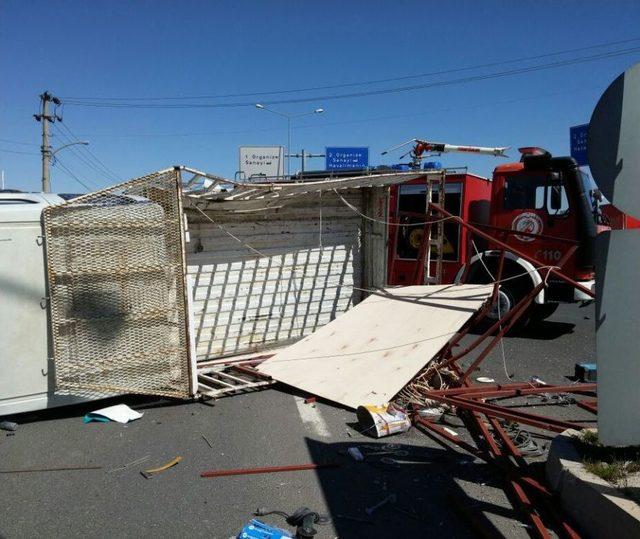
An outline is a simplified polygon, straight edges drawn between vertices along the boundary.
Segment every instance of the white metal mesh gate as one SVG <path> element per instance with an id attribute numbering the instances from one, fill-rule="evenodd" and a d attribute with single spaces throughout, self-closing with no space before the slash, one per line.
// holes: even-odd
<path id="1" fill-rule="evenodd" d="M 131 393 L 186 397 L 190 396 L 190 367 L 186 312 L 184 248 L 180 177 L 178 170 L 168 170 L 143 177 L 45 209 L 44 218 L 56 389 L 76 394 Z"/>

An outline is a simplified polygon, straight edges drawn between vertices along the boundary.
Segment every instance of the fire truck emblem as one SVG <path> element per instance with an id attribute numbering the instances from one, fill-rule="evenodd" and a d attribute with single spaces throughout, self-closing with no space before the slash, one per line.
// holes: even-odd
<path id="1" fill-rule="evenodd" d="M 512 223 L 512 230 L 534 234 L 541 234 L 543 227 L 543 223 L 541 218 L 537 214 L 530 212 L 525 212 L 515 217 Z M 517 235 L 515 237 L 519 240 L 525 242 L 534 241 L 535 237 Z"/>

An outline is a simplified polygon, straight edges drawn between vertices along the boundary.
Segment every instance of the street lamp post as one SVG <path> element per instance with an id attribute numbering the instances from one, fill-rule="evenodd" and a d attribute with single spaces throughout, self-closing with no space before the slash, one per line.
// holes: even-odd
<path id="1" fill-rule="evenodd" d="M 324 108 L 318 108 L 311 111 L 298 114 L 293 114 L 285 113 L 268 108 L 258 102 L 255 107 L 261 110 L 265 110 L 280 116 L 286 118 L 288 135 L 287 140 L 287 175 L 291 177 L 290 166 L 291 149 L 292 127 L 292 119 L 298 118 L 303 116 L 315 114 L 320 114 L 324 112 Z"/>
<path id="2" fill-rule="evenodd" d="M 61 146 L 52 152 L 50 151 L 47 152 L 47 158 L 43 162 L 43 175 L 42 188 L 43 192 L 50 192 L 50 179 L 49 165 L 51 161 L 55 154 L 64 149 L 71 146 L 78 145 L 87 145 L 90 143 L 87 141 L 75 141 Z"/>

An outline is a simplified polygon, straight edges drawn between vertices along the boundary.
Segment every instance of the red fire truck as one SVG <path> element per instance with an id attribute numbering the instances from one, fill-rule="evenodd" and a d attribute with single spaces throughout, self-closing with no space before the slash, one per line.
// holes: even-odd
<path id="1" fill-rule="evenodd" d="M 572 245 L 578 242 L 578 249 L 563 266 L 563 273 L 588 288 L 594 289 L 593 247 L 599 211 L 597 202 L 593 201 L 585 186 L 585 178 L 574 160 L 569 157 L 555 157 L 541 148 L 521 148 L 521 161 L 496 167 L 491 181 L 463 171 L 446 172 L 445 209 L 489 233 L 510 229 L 521 234 L 511 234 L 509 242 L 517 250 L 548 266 L 558 262 Z M 459 282 L 469 265 L 464 282 L 479 283 L 491 282 L 498 269 L 498 252 L 474 238 L 468 238 L 466 229 L 455 223 L 444 223 L 443 283 Z M 392 285 L 411 284 L 421 243 L 423 226 L 389 227 L 388 283 Z M 514 253 L 507 252 L 501 279 L 509 279 L 500 287 L 499 304 L 493 309 L 493 316 L 503 315 L 545 278 L 546 273 L 538 271 L 531 263 Z M 415 213 L 426 213 L 425 180 L 418 178 L 405 184 L 393 187 L 390 200 L 390 221 L 406 224 L 419 221 Z M 566 283 L 549 278 L 547 287 L 537 295 L 527 319 L 544 319 L 554 312 L 560 302 L 570 302 L 592 299 Z M 402 212 L 411 212 L 414 216 L 404 216 Z"/>

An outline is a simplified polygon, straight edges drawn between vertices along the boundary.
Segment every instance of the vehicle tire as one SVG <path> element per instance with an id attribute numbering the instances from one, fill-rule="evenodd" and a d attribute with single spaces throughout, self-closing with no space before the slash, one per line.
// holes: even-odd
<path id="1" fill-rule="evenodd" d="M 502 318 L 512 309 L 525 297 L 529 290 L 525 285 L 517 280 L 505 283 L 500 286 L 498 295 L 499 299 L 494 304 L 488 314 L 487 317 L 494 321 Z M 529 319 L 530 307 L 519 317 L 513 328 L 520 328 L 526 325 Z"/>
<path id="2" fill-rule="evenodd" d="M 542 321 L 546 319 L 552 315 L 557 309 L 559 305 L 558 303 L 546 303 L 544 304 L 533 304 L 530 310 L 530 322 L 537 322 Z"/>
<path id="3" fill-rule="evenodd" d="M 514 278 L 512 277 L 522 274 L 522 267 L 505 261 L 505 266 L 503 270 L 503 279 L 508 279 L 500 285 L 498 301 L 496 301 L 487 315 L 487 318 L 494 321 L 500 319 L 522 300 L 532 290 L 532 281 L 528 276 L 524 275 Z M 493 275 L 497 275 L 497 258 L 487 258 L 486 266 L 479 263 L 474 264 L 470 270 L 466 283 L 485 284 L 492 283 Z M 531 308 L 528 308 L 519 318 L 513 328 L 521 328 L 527 324 Z M 490 274 L 486 271 L 489 270 Z"/>

